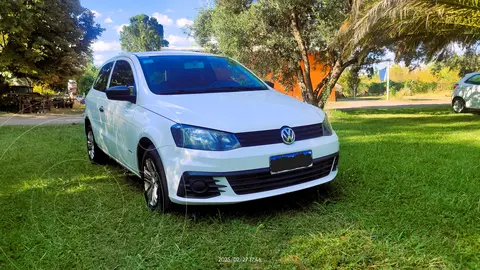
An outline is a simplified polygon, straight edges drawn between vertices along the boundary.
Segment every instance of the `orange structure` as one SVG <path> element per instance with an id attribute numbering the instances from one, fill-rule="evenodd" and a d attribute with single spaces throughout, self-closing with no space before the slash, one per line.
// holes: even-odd
<path id="1" fill-rule="evenodd" d="M 329 69 L 323 65 L 315 62 L 314 56 L 310 54 L 309 59 L 311 66 L 311 73 L 310 71 L 311 76 L 312 84 L 314 88 L 328 73 Z M 303 100 L 301 90 L 297 83 L 292 91 L 288 91 L 277 81 L 273 81 L 275 85 L 275 89 L 280 92 L 284 93 L 288 95 L 296 98 L 301 101 Z M 335 88 L 333 88 L 330 96 L 328 101 L 335 102 L 336 100 L 336 93 Z"/>

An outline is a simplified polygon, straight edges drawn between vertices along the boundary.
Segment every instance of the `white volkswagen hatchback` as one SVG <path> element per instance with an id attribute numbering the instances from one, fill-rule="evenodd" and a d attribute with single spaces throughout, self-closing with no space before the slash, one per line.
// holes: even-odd
<path id="1" fill-rule="evenodd" d="M 476 72 L 474 73 L 470 73 L 463 77 L 459 82 L 454 85 L 454 91 L 452 97 L 452 107 L 455 112 L 460 113 L 468 111 L 480 110 L 480 72 Z"/>
<path id="2" fill-rule="evenodd" d="M 109 156 L 143 180 L 147 205 L 151 209 L 166 211 L 174 204 L 223 204 L 243 202 L 283 194 L 316 186 L 334 179 L 337 174 L 339 143 L 336 135 L 322 110 L 278 92 L 239 63 L 229 58 L 204 53 L 163 51 L 161 52 L 137 53 L 119 56 L 107 61 L 102 67 L 86 99 L 85 127 L 87 140 L 88 156 L 93 163 L 102 163 Z"/>

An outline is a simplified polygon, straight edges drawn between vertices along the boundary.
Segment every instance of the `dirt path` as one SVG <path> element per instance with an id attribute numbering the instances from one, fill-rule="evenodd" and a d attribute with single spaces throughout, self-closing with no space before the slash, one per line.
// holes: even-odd
<path id="1" fill-rule="evenodd" d="M 365 100 L 359 99 L 357 100 L 340 101 L 333 103 L 327 103 L 326 109 L 350 110 L 359 109 L 376 109 L 399 108 L 427 107 L 444 106 L 449 106 L 451 103 L 450 99 L 422 99 L 406 101 L 404 100 L 389 100 L 391 101 L 383 100 Z"/>
<path id="2" fill-rule="evenodd" d="M 71 115 L 40 115 L 18 114 L 2 114 L 0 117 L 0 126 L 13 125 L 41 125 L 64 124 L 79 124 L 83 123 L 84 119 L 83 114 Z"/>
<path id="3" fill-rule="evenodd" d="M 348 110 L 363 109 L 374 109 L 397 108 L 425 107 L 444 106 L 449 106 L 451 101 L 446 99 L 438 100 L 439 99 L 431 100 L 427 99 L 421 100 L 404 101 L 368 100 L 360 100 L 353 100 L 341 101 L 327 104 L 326 109 Z M 13 125 L 41 125 L 64 124 L 82 124 L 84 120 L 83 114 L 65 115 L 57 115 L 53 114 L 41 115 L 17 114 L 0 114 L 0 126 Z"/>

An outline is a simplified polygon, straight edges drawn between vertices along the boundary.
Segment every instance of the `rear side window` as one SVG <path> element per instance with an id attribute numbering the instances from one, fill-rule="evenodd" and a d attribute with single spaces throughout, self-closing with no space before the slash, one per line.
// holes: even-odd
<path id="1" fill-rule="evenodd" d="M 111 63 L 108 63 L 101 68 L 93 86 L 93 87 L 95 90 L 104 91 L 107 87 L 107 86 L 109 75 L 113 65 L 113 62 L 109 62 Z"/>
<path id="2" fill-rule="evenodd" d="M 134 88 L 135 84 L 132 68 L 128 62 L 124 60 L 118 60 L 115 64 L 110 83 L 110 87 L 119 86 L 125 86 L 129 87 Z"/>
<path id="3" fill-rule="evenodd" d="M 471 77 L 465 82 L 468 83 L 478 85 L 480 85 L 480 75 L 475 75 Z"/>

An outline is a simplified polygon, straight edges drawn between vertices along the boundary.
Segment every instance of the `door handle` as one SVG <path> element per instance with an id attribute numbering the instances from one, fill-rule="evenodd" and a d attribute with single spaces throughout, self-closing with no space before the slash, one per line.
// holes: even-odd
<path id="1" fill-rule="evenodd" d="M 102 105 L 99 109 L 100 112 L 104 112 L 104 109 Z"/>

